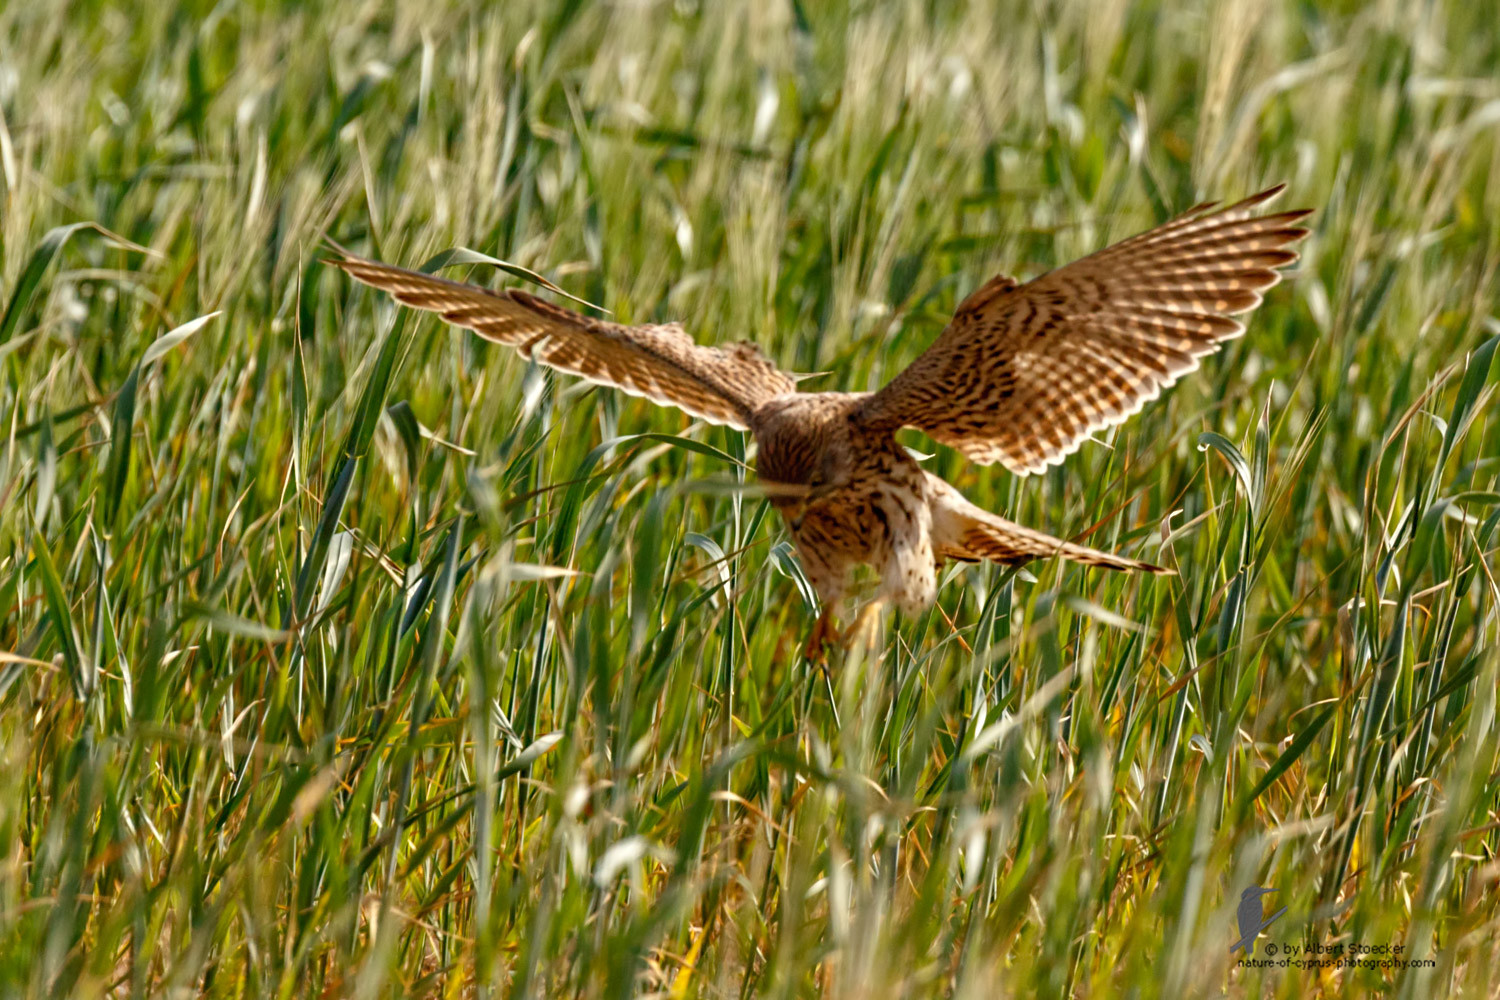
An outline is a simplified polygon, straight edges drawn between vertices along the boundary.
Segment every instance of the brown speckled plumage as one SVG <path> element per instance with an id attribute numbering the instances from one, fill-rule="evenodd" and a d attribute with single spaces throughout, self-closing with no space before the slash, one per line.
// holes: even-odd
<path id="1" fill-rule="evenodd" d="M 1295 225 L 1308 211 L 1256 214 L 1280 186 L 1223 209 L 1204 204 L 1159 227 L 1023 284 L 997 276 L 966 298 L 943 333 L 916 361 L 877 393 L 797 393 L 795 381 L 747 343 L 723 348 L 697 346 L 678 325 L 626 326 L 584 316 L 517 290 L 498 292 L 345 255 L 330 262 L 361 281 L 553 367 L 755 435 L 760 477 L 784 488 L 771 491 L 772 501 L 787 520 L 808 577 L 828 606 L 843 598 L 853 565 L 872 564 L 882 576 L 881 596 L 913 610 L 933 602 L 937 569 L 947 559 L 1015 564 L 1054 555 L 1111 569 L 1161 571 L 1151 564 L 1077 545 L 1007 521 L 969 503 L 950 484 L 924 471 L 893 436 L 900 427 L 913 426 L 980 463 L 1000 462 L 1022 476 L 1058 463 L 1093 432 L 1124 420 L 1244 328 L 1231 317 L 1252 310 L 1298 254 L 1289 248 L 1308 233 Z"/>
<path id="2" fill-rule="evenodd" d="M 678 324 L 626 326 L 593 318 L 559 307 L 520 290 L 495 291 L 344 254 L 342 258 L 328 261 L 364 283 L 390 293 L 397 301 L 441 315 L 447 321 L 492 341 L 516 348 L 522 355 L 556 369 L 666 405 L 677 406 L 695 417 L 745 430 L 756 407 L 778 396 L 795 392 L 795 382 L 766 359 L 754 344 L 741 343 L 722 348 L 697 345 Z"/>

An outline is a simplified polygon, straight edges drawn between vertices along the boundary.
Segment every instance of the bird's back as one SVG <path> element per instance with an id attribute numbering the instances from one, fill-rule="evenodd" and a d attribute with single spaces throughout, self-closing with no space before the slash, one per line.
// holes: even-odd
<path id="1" fill-rule="evenodd" d="M 758 446 L 757 471 L 763 479 L 786 484 L 807 484 L 813 476 L 824 453 L 831 447 L 850 448 L 848 415 L 870 394 L 860 393 L 827 392 L 786 394 L 764 403 L 752 414 L 751 428 Z"/>

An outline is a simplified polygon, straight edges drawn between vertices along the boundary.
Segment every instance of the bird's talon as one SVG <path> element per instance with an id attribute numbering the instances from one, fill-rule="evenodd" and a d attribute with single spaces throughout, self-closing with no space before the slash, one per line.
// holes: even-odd
<path id="1" fill-rule="evenodd" d="M 814 662 L 826 662 L 826 648 L 834 643 L 840 638 L 839 633 L 833 624 L 832 617 L 826 610 L 816 620 L 803 650 L 804 658 Z"/>

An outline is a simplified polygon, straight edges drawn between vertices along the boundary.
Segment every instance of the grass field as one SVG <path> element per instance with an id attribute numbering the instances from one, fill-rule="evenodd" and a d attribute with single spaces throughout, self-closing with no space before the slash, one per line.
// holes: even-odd
<path id="1" fill-rule="evenodd" d="M 232 4 L 37 0 L 0 4 L 0 997 L 941 996 L 1491 996 L 1500 988 L 1499 427 L 1493 417 L 1500 289 L 1500 31 L 1486 3 L 998 3 L 961 12 L 919 3 L 774 3 Z M 895 621 L 883 650 L 817 667 L 799 655 L 814 615 L 783 526 L 752 488 L 744 436 L 551 374 L 373 294 L 320 262 L 324 238 L 412 267 L 462 246 L 532 269 L 629 322 L 679 318 L 703 341 L 751 339 L 820 388 L 873 389 L 918 354 L 963 295 L 998 270 L 1030 277 L 1209 197 L 1236 197 L 1283 179 L 1283 207 L 1316 207 L 1303 261 L 1230 347 L 1131 422 L 1046 475 L 1022 480 L 911 437 L 973 500 L 1021 521 L 1174 567 L 1179 576 L 1144 580 L 1059 563 L 950 569 L 933 613 Z M 1391 948 L 1363 966 L 1239 968 L 1230 952 L 1241 889 L 1269 886 L 1267 944 Z M 518 284 L 484 264 L 444 273 Z"/>

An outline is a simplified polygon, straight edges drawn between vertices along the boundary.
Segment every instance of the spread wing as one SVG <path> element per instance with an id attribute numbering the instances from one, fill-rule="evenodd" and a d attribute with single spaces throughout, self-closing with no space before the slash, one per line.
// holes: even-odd
<path id="1" fill-rule="evenodd" d="M 874 429 L 913 426 L 982 464 L 1000 462 L 1017 474 L 1039 472 L 1070 454 L 1094 431 L 1123 422 L 1244 327 L 1231 316 L 1252 310 L 1298 255 L 1288 248 L 1308 234 L 1296 225 L 1310 210 L 1258 215 L 1256 209 L 1282 191 L 1281 185 L 1224 208 L 1203 204 L 1157 228 L 1121 242 L 1022 285 L 1002 276 L 991 280 L 963 302 L 942 334 L 914 363 L 863 404 L 855 417 Z"/>
<path id="2" fill-rule="evenodd" d="M 753 344 L 741 343 L 722 348 L 697 345 L 678 324 L 629 326 L 588 317 L 514 289 L 497 291 L 380 263 L 340 251 L 342 258 L 327 261 L 363 283 L 390 293 L 399 302 L 438 314 L 450 324 L 471 330 L 487 340 L 512 346 L 529 359 L 663 405 L 674 406 L 709 422 L 746 430 L 750 413 L 763 401 L 797 390 L 794 380 L 766 359 Z"/>

